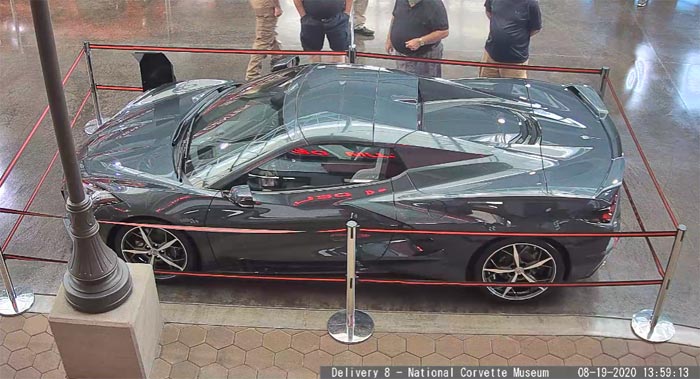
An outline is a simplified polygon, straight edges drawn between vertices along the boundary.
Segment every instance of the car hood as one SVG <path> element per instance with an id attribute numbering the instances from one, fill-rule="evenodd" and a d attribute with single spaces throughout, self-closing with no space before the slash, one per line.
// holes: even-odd
<path id="1" fill-rule="evenodd" d="M 228 82 L 220 80 L 194 80 L 162 86 L 147 92 L 127 105 L 124 109 L 99 127 L 78 153 L 84 173 L 90 176 L 103 176 L 127 178 L 136 178 L 151 177 L 155 179 L 175 179 L 172 138 L 181 120 L 206 92 Z"/>

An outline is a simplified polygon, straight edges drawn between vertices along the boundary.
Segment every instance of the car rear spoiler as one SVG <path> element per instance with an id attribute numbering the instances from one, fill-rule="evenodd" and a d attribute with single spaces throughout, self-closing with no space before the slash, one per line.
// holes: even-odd
<path id="1" fill-rule="evenodd" d="M 622 185 L 625 167 L 625 161 L 624 157 L 619 157 L 612 160 L 612 162 L 605 180 L 603 181 L 596 194 L 596 198 L 608 201 L 612 201 L 612 196 L 616 193 L 618 188 Z"/>
<path id="2" fill-rule="evenodd" d="M 592 113 L 602 120 L 608 116 L 609 112 L 605 105 L 603 101 L 598 94 L 594 89 L 586 85 L 570 85 L 565 88 L 570 91 L 580 98 L 585 105 L 590 109 Z"/>

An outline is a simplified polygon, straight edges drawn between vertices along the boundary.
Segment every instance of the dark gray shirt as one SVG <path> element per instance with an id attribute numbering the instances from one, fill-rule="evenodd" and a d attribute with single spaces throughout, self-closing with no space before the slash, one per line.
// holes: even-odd
<path id="1" fill-rule="evenodd" d="M 399 52 L 408 55 L 421 55 L 432 48 L 432 45 L 426 45 L 415 51 L 406 48 L 405 43 L 412 39 L 419 38 L 438 30 L 448 30 L 449 26 L 447 12 L 441 0 L 423 0 L 413 7 L 410 6 L 407 0 L 396 0 L 393 12 L 394 19 L 390 33 L 390 38 L 395 49 Z"/>
<path id="2" fill-rule="evenodd" d="M 324 19 L 331 18 L 345 10 L 345 0 L 303 0 L 303 4 L 305 12 L 315 19 Z"/>
<path id="3" fill-rule="evenodd" d="M 491 58 L 498 62 L 509 63 L 524 63 L 529 57 L 530 32 L 543 28 L 538 0 L 485 0 L 485 10 L 491 13 L 489 36 L 484 47 Z"/>

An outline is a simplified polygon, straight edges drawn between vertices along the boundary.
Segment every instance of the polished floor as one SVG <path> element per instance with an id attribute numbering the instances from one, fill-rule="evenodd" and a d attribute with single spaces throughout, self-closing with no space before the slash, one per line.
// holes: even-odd
<path id="1" fill-rule="evenodd" d="M 676 322 L 700 327 L 700 268 L 698 226 L 700 222 L 700 50 L 700 0 L 650 0 L 647 8 L 637 9 L 632 0 L 540 0 L 545 29 L 533 39 L 531 64 L 611 68 L 611 78 L 650 161 L 680 221 L 690 227 L 666 309 Z M 123 1 L 53 0 L 51 5 L 62 71 L 66 73 L 84 41 L 185 46 L 250 47 L 255 22 L 247 1 L 181 0 Z M 506 305 L 486 301 L 474 291 L 455 288 L 408 288 L 393 286 L 362 286 L 358 288 L 358 304 L 369 309 L 413 310 L 452 312 L 576 314 L 595 314 L 630 317 L 635 311 L 652 306 L 657 287 L 636 287 L 563 289 L 552 296 L 530 304 Z M 0 2 L 0 172 L 5 172 L 46 106 L 45 96 L 28 2 L 9 0 Z M 161 299 L 170 301 L 205 302 L 325 308 L 341 307 L 343 286 L 211 280 L 185 280 L 160 286 Z M 0 207 L 24 208 L 56 149 L 49 115 L 40 125 L 18 162 L 0 188 Z M 7 246 L 6 253 L 67 259 L 71 246 L 60 221 L 26 217 L 10 242 L 5 242 L 18 217 L 4 214 L 0 216 L 0 242 Z M 449 12 L 452 32 L 445 42 L 445 58 L 479 60 L 488 25 L 480 0 L 444 0 Z M 629 164 L 626 178 L 648 229 L 667 229 L 672 227 L 628 134 L 622 132 Z M 211 77 L 243 79 L 246 56 L 170 53 L 178 79 Z M 658 276 L 644 241 L 626 239 L 593 280 L 654 279 Z M 99 51 L 94 54 L 97 81 L 102 84 L 139 85 L 136 61 L 128 53 Z M 36 292 L 55 293 L 65 269 L 63 265 L 9 261 L 15 282 L 29 284 Z M 357 40 L 360 51 L 382 52 L 393 1 L 371 0 L 367 25 L 377 30 L 377 38 Z M 42 212 L 61 213 L 63 205 L 57 190 L 61 180 L 60 166 L 51 171 L 29 209 Z M 285 12 L 280 21 L 280 39 L 286 48 L 299 49 L 299 22 L 291 1 L 283 0 Z M 88 87 L 82 62 L 65 85 L 70 112 L 75 112 L 84 98 Z M 113 113 L 133 97 L 133 93 L 102 92 L 100 97 L 106 114 Z M 533 73 L 530 77 L 560 82 L 599 83 L 599 78 L 582 75 Z M 475 76 L 476 69 L 451 67 L 444 69 L 446 78 Z M 92 117 L 90 102 L 77 120 L 76 139 L 80 140 L 81 126 Z M 668 240 L 653 241 L 665 263 L 670 244 Z M 625 201 L 625 229 L 639 229 Z M 389 61 L 367 60 L 369 64 L 392 65 Z M 615 121 L 621 130 L 624 123 L 614 110 Z M 608 95 L 608 107 L 615 107 Z"/>

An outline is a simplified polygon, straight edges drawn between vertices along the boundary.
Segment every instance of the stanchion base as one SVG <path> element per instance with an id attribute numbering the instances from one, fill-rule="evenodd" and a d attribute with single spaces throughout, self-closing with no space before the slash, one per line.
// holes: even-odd
<path id="1" fill-rule="evenodd" d="M 631 321 L 631 326 L 634 333 L 641 339 L 651 342 L 665 342 L 671 339 L 675 333 L 675 326 L 665 314 L 661 315 L 654 330 L 650 333 L 653 310 L 649 309 L 645 309 L 634 314 Z"/>
<path id="2" fill-rule="evenodd" d="M 21 287 L 15 287 L 16 301 L 17 310 L 16 311 L 6 290 L 0 290 L 0 315 L 5 316 L 12 316 L 19 315 L 27 311 L 33 304 L 35 299 L 33 291 L 27 288 Z"/>
<path id="3" fill-rule="evenodd" d="M 354 332 L 351 337 L 349 334 L 346 321 L 346 310 L 341 310 L 332 315 L 328 322 L 328 332 L 330 336 L 341 343 L 350 344 L 354 344 L 362 342 L 370 338 L 374 330 L 374 322 L 369 314 L 355 309 L 355 323 Z"/>

